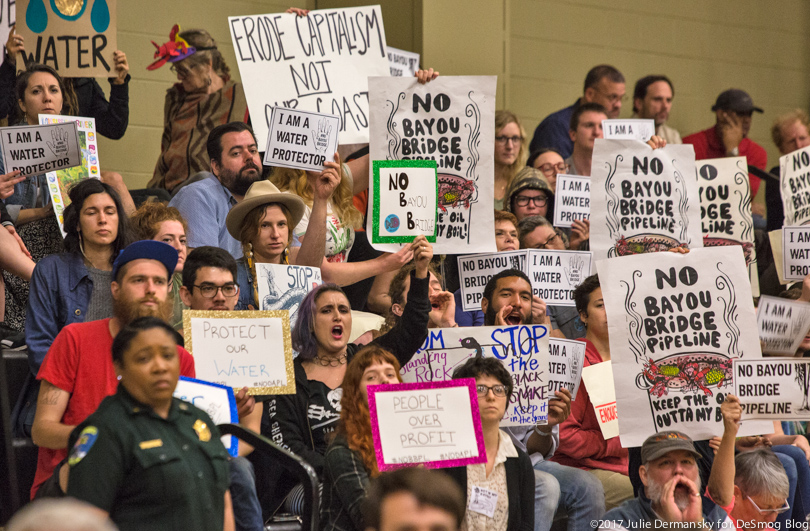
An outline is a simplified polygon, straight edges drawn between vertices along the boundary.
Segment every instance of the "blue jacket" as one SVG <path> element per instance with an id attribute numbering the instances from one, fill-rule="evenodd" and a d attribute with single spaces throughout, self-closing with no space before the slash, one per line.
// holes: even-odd
<path id="1" fill-rule="evenodd" d="M 545 148 L 556 148 L 564 159 L 570 156 L 573 151 L 573 142 L 570 138 L 569 134 L 570 122 L 574 111 L 579 104 L 579 99 L 572 106 L 567 107 L 549 115 L 537 126 L 530 144 L 530 153 Z"/>

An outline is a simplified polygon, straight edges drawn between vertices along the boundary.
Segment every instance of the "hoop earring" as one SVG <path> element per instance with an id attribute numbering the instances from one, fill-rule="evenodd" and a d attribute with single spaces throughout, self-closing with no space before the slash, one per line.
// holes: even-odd
<path id="1" fill-rule="evenodd" d="M 83 247 L 83 239 L 81 231 L 78 231 L 79 245 L 81 254 L 89 261 L 89 259 L 87 256 Z"/>
<path id="2" fill-rule="evenodd" d="M 209 76 L 207 79 L 207 86 L 211 86 L 212 84 L 212 78 Z"/>

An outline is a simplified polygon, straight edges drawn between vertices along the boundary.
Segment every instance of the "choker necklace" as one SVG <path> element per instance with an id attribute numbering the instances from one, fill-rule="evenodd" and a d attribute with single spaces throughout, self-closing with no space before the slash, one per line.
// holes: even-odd
<path id="1" fill-rule="evenodd" d="M 323 358 L 316 356 L 312 359 L 313 363 L 326 367 L 335 367 L 347 364 L 347 356 L 345 353 L 337 358 Z"/>

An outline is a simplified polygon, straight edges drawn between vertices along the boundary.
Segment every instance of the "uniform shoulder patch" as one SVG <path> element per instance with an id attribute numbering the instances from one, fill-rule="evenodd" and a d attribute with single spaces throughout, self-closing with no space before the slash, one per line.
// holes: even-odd
<path id="1" fill-rule="evenodd" d="M 68 465 L 73 466 L 80 462 L 87 454 L 96 441 L 98 436 L 98 429 L 93 426 L 87 426 L 82 431 L 71 451 L 68 460 Z"/>

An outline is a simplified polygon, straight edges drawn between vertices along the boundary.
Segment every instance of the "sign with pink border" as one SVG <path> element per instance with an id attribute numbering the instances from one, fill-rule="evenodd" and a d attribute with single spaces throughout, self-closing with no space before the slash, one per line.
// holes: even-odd
<path id="1" fill-rule="evenodd" d="M 455 380 L 417 383 L 406 383 L 368 386 L 368 398 L 372 433 L 378 466 L 382 472 L 406 466 L 424 465 L 429 468 L 447 468 L 487 462 L 479 411 L 475 379 L 468 378 Z"/>

